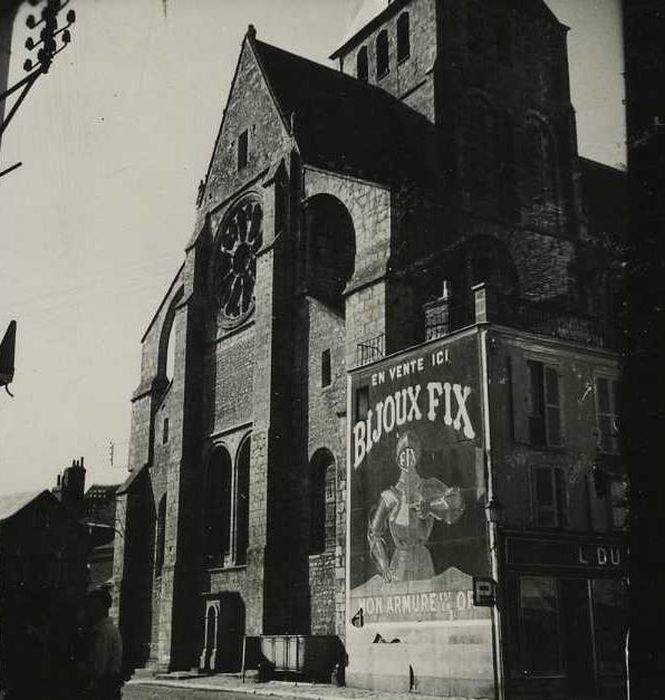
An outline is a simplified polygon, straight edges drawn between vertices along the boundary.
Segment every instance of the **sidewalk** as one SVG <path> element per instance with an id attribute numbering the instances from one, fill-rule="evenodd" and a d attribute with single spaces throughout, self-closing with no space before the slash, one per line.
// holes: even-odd
<path id="1" fill-rule="evenodd" d="M 376 700 L 414 700 L 414 696 L 421 700 L 441 700 L 436 696 L 422 695 L 418 693 L 399 693 L 374 691 L 305 682 L 282 681 L 274 680 L 259 683 L 252 679 L 243 682 L 238 676 L 231 674 L 221 674 L 210 676 L 200 676 L 188 678 L 145 678 L 133 679 L 127 682 L 131 685 L 150 685 L 165 686 L 177 688 L 239 693 L 260 696 L 298 698 L 305 700 L 338 700 L 351 699 Z M 466 700 L 451 697 L 446 700 Z"/>

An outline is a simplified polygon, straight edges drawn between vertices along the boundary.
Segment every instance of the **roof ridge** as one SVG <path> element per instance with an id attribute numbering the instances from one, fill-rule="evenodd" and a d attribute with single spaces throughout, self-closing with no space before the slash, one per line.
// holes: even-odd
<path id="1" fill-rule="evenodd" d="M 253 39 L 258 48 L 264 46 L 285 55 L 290 58 L 296 59 L 317 69 L 327 71 L 331 77 L 335 76 L 338 80 L 346 82 L 350 85 L 359 90 L 380 98 L 394 105 L 399 105 L 407 110 L 417 116 L 422 116 L 419 112 L 408 105 L 403 101 L 379 86 L 360 80 L 353 76 L 328 65 L 323 64 L 275 45 L 257 39 Z"/>

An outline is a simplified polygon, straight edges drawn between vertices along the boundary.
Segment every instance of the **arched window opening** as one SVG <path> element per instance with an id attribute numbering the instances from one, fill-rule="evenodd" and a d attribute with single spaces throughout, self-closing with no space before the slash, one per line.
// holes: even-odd
<path id="1" fill-rule="evenodd" d="M 376 41 L 377 78 L 381 78 L 389 72 L 389 49 L 388 34 L 386 30 L 382 30 L 378 35 Z"/>
<path id="2" fill-rule="evenodd" d="M 316 554 L 334 549 L 336 536 L 336 469 L 334 459 L 331 453 L 326 450 L 321 450 L 315 454 L 310 464 L 309 477 L 310 542 L 309 547 L 310 554 Z"/>
<path id="3" fill-rule="evenodd" d="M 344 291 L 353 274 L 355 263 L 355 232 L 350 214 L 339 200 L 329 195 L 322 194 L 311 197 L 305 204 L 305 223 L 307 242 L 307 258 L 306 285 L 308 294 L 330 305 L 342 313 L 344 309 Z"/>
<path id="4" fill-rule="evenodd" d="M 206 478 L 204 522 L 204 550 L 206 558 L 209 563 L 223 564 L 230 551 L 231 496 L 232 488 L 232 468 L 230 456 L 224 448 L 218 447 L 210 458 Z"/>
<path id="5" fill-rule="evenodd" d="M 358 52 L 356 59 L 357 64 L 356 67 L 356 75 L 358 79 L 362 81 L 367 82 L 369 77 L 368 58 L 368 52 L 366 46 L 362 46 Z"/>
<path id="6" fill-rule="evenodd" d="M 468 97 L 464 104 L 462 117 L 463 163 L 463 175 L 464 189 L 473 197 L 486 197 L 494 190 L 497 180 L 497 133 L 496 122 L 493 112 L 487 104 L 480 96 L 473 95 Z"/>
<path id="7" fill-rule="evenodd" d="M 174 377 L 176 360 L 175 354 L 176 350 L 176 325 L 175 320 L 176 312 L 176 308 L 183 295 L 182 287 L 174 296 L 168 309 L 165 316 L 160 335 L 157 362 L 157 368 L 160 379 L 164 379 L 168 382 L 172 381 Z"/>
<path id="8" fill-rule="evenodd" d="M 410 57 L 410 20 L 408 12 L 404 12 L 399 17 L 397 21 L 397 61 L 400 62 Z"/>
<path id="9" fill-rule="evenodd" d="M 175 324 L 172 319 L 167 339 L 167 345 L 165 365 L 165 369 L 166 377 L 169 382 L 173 380 L 175 369 Z"/>
<path id="10" fill-rule="evenodd" d="M 236 512 L 235 553 L 235 563 L 240 564 L 246 563 L 249 540 L 249 506 L 251 438 L 247 438 L 243 443 L 238 456 L 236 476 L 236 498 L 235 502 Z"/>
<path id="11" fill-rule="evenodd" d="M 501 213 L 507 216 L 513 216 L 517 211 L 516 177 L 515 166 L 514 129 L 512 119 L 505 113 L 500 120 L 496 132 L 497 142 L 496 146 L 498 187 L 499 188 Z"/>
<path id="12" fill-rule="evenodd" d="M 469 242 L 466 267 L 469 282 L 467 286 L 470 290 L 472 286 L 483 282 L 493 287 L 504 296 L 516 296 L 518 291 L 518 281 L 516 268 L 509 252 L 501 242 L 489 236 L 477 236 Z"/>
<path id="13" fill-rule="evenodd" d="M 157 514 L 157 523 L 155 543 L 155 569 L 157 576 L 161 575 L 164 563 L 165 551 L 166 510 L 167 503 L 166 498 L 166 493 L 160 498 Z"/>
<path id="14" fill-rule="evenodd" d="M 528 199 L 538 201 L 555 202 L 557 198 L 556 187 L 556 151 L 552 136 L 546 124 L 538 118 L 532 118 L 527 122 L 526 133 L 525 158 L 526 162 L 526 183 Z"/>

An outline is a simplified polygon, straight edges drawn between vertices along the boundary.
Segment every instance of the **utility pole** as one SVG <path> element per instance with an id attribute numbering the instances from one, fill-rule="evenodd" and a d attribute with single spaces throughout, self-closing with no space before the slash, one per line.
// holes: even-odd
<path id="1" fill-rule="evenodd" d="M 27 29 L 36 32 L 25 40 L 25 46 L 28 51 L 35 52 L 36 61 L 28 57 L 23 65 L 27 75 L 10 87 L 6 87 L 6 82 L 0 86 L 0 119 L 0 139 L 22 103 L 40 76 L 47 73 L 55 56 L 63 50 L 71 41 L 70 27 L 75 23 L 76 15 L 73 9 L 68 10 L 63 21 L 61 13 L 69 4 L 71 0 L 28 0 L 29 4 L 36 8 L 35 14 L 30 14 L 26 20 Z M 0 17 L 2 24 L 3 44 L 7 45 L 3 50 L 8 52 L 12 26 L 18 3 L 9 2 L 7 11 L 3 10 Z M 21 162 L 0 171 L 0 178 L 19 167 Z M 13 103 L 5 115 L 6 100 L 11 96 L 15 96 Z M 2 72 L 8 71 L 8 54 L 5 63 L 4 56 Z"/>

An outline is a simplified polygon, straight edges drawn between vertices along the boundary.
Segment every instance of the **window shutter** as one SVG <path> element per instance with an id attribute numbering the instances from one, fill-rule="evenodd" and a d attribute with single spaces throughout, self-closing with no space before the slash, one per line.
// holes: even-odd
<path id="1" fill-rule="evenodd" d="M 545 404 L 543 380 L 543 367 L 541 363 L 537 362 L 528 362 L 529 376 L 529 441 L 533 444 L 538 445 L 542 445 L 546 443 L 545 420 Z"/>
<path id="2" fill-rule="evenodd" d="M 547 434 L 547 443 L 551 445 L 562 445 L 561 422 L 560 400 L 559 389 L 559 379 L 557 371 L 552 368 L 545 368 L 545 403 Z"/>
<path id="3" fill-rule="evenodd" d="M 552 470 L 548 467 L 536 467 L 534 470 L 535 489 L 536 522 L 537 526 L 544 527 L 557 527 L 556 508 L 556 496 L 552 476 Z"/>
<path id="4" fill-rule="evenodd" d="M 556 527 L 566 527 L 567 523 L 567 505 L 566 490 L 565 475 L 562 469 L 553 469 L 556 503 Z"/>
<path id="5" fill-rule="evenodd" d="M 526 444 L 529 440 L 529 377 L 526 363 L 520 357 L 511 362 L 511 379 L 514 441 Z"/>

